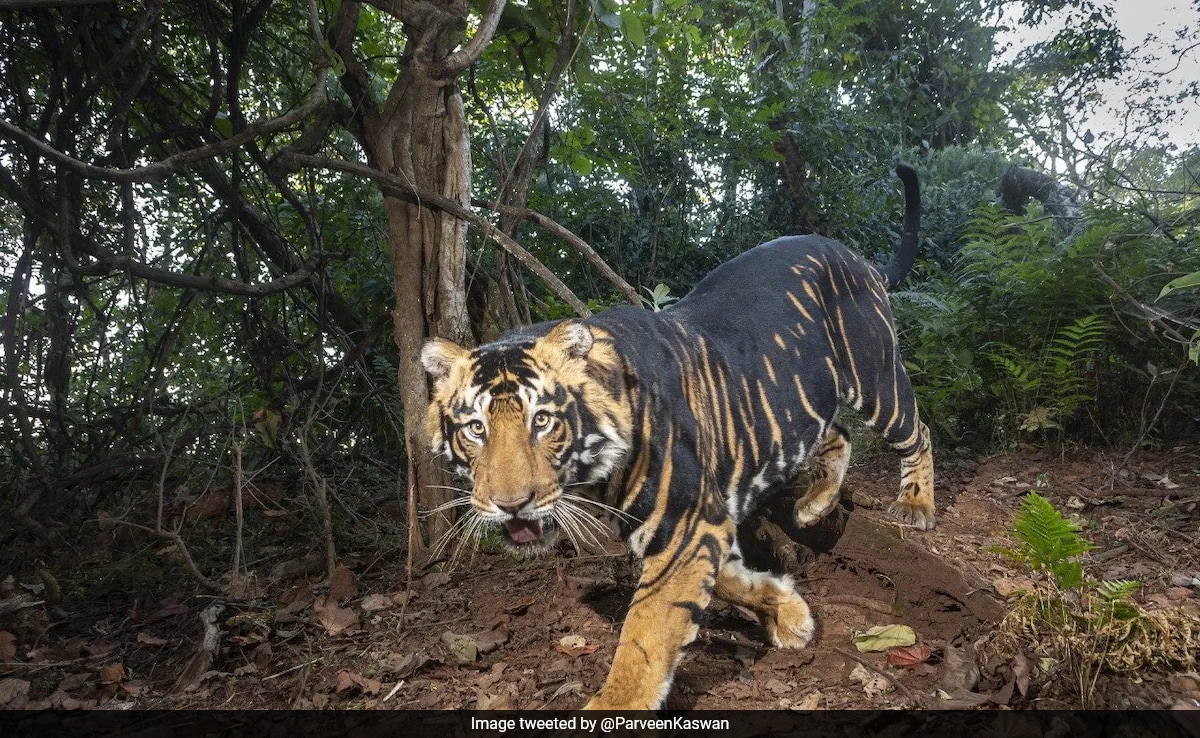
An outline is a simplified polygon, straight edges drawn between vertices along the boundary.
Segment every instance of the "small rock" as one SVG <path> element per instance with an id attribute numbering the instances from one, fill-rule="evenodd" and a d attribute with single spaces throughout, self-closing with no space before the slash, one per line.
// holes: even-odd
<path id="1" fill-rule="evenodd" d="M 1191 590 L 1185 587 L 1169 587 L 1164 593 L 1168 598 L 1174 601 L 1181 601 L 1188 598 L 1191 594 Z"/>
<path id="2" fill-rule="evenodd" d="M 1189 587 L 1200 588 L 1200 573 L 1173 573 L 1170 577 L 1170 584 L 1174 587 Z"/>
<path id="3" fill-rule="evenodd" d="M 1169 682 L 1169 687 L 1173 692 L 1182 693 L 1200 691 L 1200 674 L 1192 672 L 1172 675 Z"/>

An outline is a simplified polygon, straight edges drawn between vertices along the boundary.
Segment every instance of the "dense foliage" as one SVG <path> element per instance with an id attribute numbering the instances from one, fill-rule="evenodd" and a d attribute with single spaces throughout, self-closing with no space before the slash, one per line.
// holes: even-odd
<path id="1" fill-rule="evenodd" d="M 902 202 L 890 170 L 899 158 L 916 164 L 924 185 L 923 261 L 894 301 L 904 349 L 925 410 L 942 443 L 986 447 L 1014 442 L 1136 444 L 1170 442 L 1196 432 L 1200 306 L 1194 273 L 1200 270 L 1200 149 L 1176 150 L 1155 135 L 1182 102 L 1196 104 L 1195 89 L 1169 96 L 1142 85 L 1138 124 L 1112 134 L 1078 131 L 1078 118 L 1096 103 L 1098 84 L 1123 76 L 1139 47 L 1116 33 L 1107 7 L 1088 1 L 1013 4 L 989 0 L 927 0 L 899 5 L 875 0 L 531 1 L 505 5 L 490 42 L 448 88 L 461 92 L 470 157 L 471 226 L 461 246 L 471 333 L 481 340 L 516 322 L 570 315 L 575 295 L 594 310 L 631 296 L 596 267 L 597 255 L 651 304 L 665 305 L 720 262 L 776 234 L 825 232 L 880 260 L 895 244 Z M 285 480 L 290 528 L 341 537 L 381 519 L 378 503 L 403 498 L 412 467 L 430 460 L 403 447 L 417 400 L 404 380 L 416 357 L 397 349 L 454 324 L 437 313 L 457 289 L 449 277 L 455 234 L 442 227 L 446 258 L 410 240 L 454 195 L 406 179 L 404 164 L 456 135 L 428 133 L 434 114 L 393 116 L 413 83 L 438 65 L 416 53 L 419 24 L 458 13 L 445 35 L 483 28 L 498 3 L 202 0 L 196 3 L 126 2 L 0 11 L 0 287 L 5 295 L 0 403 L 0 508 L 16 525 L 3 544 L 67 519 L 120 518 L 183 544 L 193 523 L 170 522 L 210 490 Z M 1000 179 L 1013 163 L 1045 170 L 1079 195 L 1081 213 L 1065 222 L 1034 205 L 1018 214 L 992 204 Z M 1065 14 L 1078 22 L 1017 56 L 1003 53 L 1002 31 L 1044 27 Z M 407 298 L 409 277 L 429 289 L 424 323 L 389 317 Z M 388 165 L 378 146 L 399 130 L 413 142 Z M 1200 31 L 1196 18 L 1180 35 L 1181 49 Z M 538 263 L 563 282 L 560 287 L 529 270 Z M 401 229 L 396 202 L 418 213 Z M 458 38 L 439 51 L 452 61 Z"/>

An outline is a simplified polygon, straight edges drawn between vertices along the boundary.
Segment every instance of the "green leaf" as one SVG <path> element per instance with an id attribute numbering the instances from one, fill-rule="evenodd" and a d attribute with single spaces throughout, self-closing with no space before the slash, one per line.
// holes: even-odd
<path id="1" fill-rule="evenodd" d="M 1200 287 L 1200 270 L 1170 281 L 1164 286 L 1156 299 L 1160 299 L 1170 293 L 1182 289 L 1187 289 Z"/>
<path id="2" fill-rule="evenodd" d="M 916 635 L 911 627 L 899 624 L 875 626 L 865 631 L 853 631 L 852 636 L 852 642 L 860 652 L 885 651 L 894 647 L 904 647 L 914 645 L 916 641 Z"/>
<path id="3" fill-rule="evenodd" d="M 646 39 L 643 25 L 641 19 L 634 12 L 628 11 L 621 14 L 621 22 L 626 39 L 639 48 L 646 45 Z"/>
<path id="4" fill-rule="evenodd" d="M 573 170 L 582 176 L 588 176 L 593 170 L 594 166 L 592 160 L 582 155 L 576 155 L 571 162 L 571 166 Z"/>
<path id="5" fill-rule="evenodd" d="M 213 127 L 223 138 L 227 139 L 232 136 L 232 124 L 228 117 L 222 114 L 219 114 L 213 118 Z"/>

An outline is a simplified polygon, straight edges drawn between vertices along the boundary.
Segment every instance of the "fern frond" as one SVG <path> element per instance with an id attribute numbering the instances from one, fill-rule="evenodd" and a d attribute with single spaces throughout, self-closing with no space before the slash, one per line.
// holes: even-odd
<path id="1" fill-rule="evenodd" d="M 1076 560 L 1078 556 L 1092 549 L 1092 544 L 1080 536 L 1076 525 L 1064 517 L 1044 498 L 1032 491 L 1024 498 L 1011 530 L 1022 545 L 1015 553 L 1031 566 L 1048 570 L 1058 586 L 1064 588 L 1075 588 L 1083 583 L 1083 568 Z"/>
<path id="2" fill-rule="evenodd" d="M 1129 597 L 1140 588 L 1141 584 L 1139 580 L 1107 580 L 1098 583 L 1096 587 L 1097 594 L 1105 604 L 1110 604 L 1127 599 Z"/>

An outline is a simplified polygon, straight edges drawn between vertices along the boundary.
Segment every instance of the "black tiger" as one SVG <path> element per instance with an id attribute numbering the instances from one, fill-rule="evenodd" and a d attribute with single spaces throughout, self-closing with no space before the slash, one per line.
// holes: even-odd
<path id="1" fill-rule="evenodd" d="M 934 526 L 934 474 L 930 442 L 899 354 L 887 293 L 909 272 L 917 250 L 920 207 L 917 175 L 908 165 L 898 165 L 906 203 L 901 243 L 889 265 L 877 268 L 837 241 L 814 235 L 781 238 L 759 245 L 715 269 L 677 304 L 661 312 L 619 306 L 589 318 L 541 324 L 512 331 L 498 341 L 470 350 L 437 338 L 426 344 L 420 359 L 435 382 L 426 425 L 436 451 L 474 485 L 468 508 L 474 524 L 498 524 L 508 544 L 527 551 L 548 548 L 558 529 L 577 530 L 584 515 L 579 499 L 563 489 L 579 483 L 606 483 L 606 503 L 619 510 L 624 534 L 644 565 L 605 684 L 587 708 L 656 709 L 665 701 L 682 648 L 697 634 L 699 617 L 713 595 L 755 611 L 776 647 L 803 647 L 815 633 L 811 611 L 788 577 L 753 571 L 744 566 L 736 541 L 736 528 L 765 497 L 790 488 L 807 464 L 816 481 L 794 504 L 796 523 L 811 526 L 833 508 L 850 456 L 850 443 L 836 416 L 843 403 L 857 410 L 901 456 L 900 494 L 890 509 L 901 521 L 925 530 Z"/>

